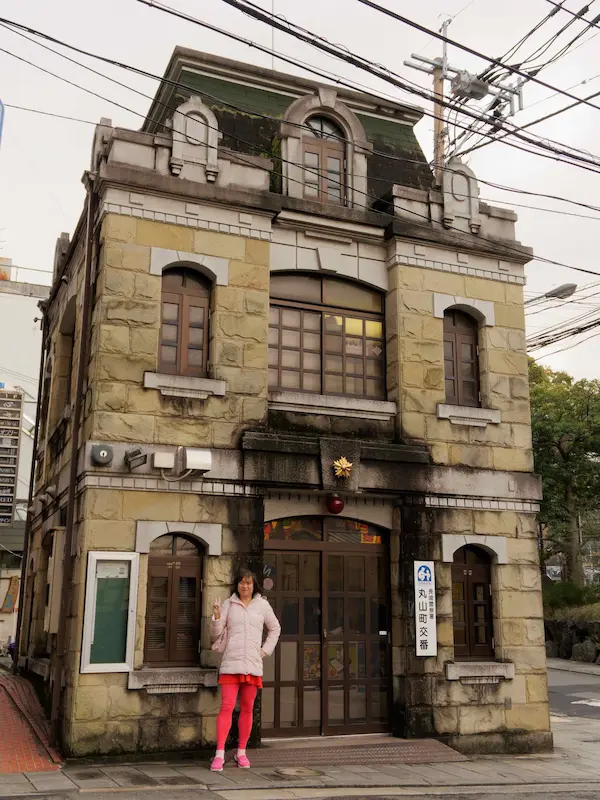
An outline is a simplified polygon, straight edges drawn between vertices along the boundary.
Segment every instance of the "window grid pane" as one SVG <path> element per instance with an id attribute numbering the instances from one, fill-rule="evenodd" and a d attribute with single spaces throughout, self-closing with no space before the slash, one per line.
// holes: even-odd
<path id="1" fill-rule="evenodd" d="M 159 355 L 159 370 L 169 374 L 188 376 L 201 376 L 206 374 L 208 355 L 208 326 L 210 290 L 203 278 L 191 270 L 178 268 L 168 270 L 163 274 L 162 289 L 162 320 Z"/>
<path id="2" fill-rule="evenodd" d="M 271 388 L 297 389 L 319 393 L 344 394 L 381 399 L 385 397 L 385 354 L 383 338 L 383 322 L 374 320 L 366 320 L 359 316 L 279 307 L 273 307 L 270 317 L 269 342 L 269 384 Z M 324 337 L 319 331 L 322 323 L 325 333 Z M 321 343 L 324 338 L 324 352 L 322 355 Z M 324 375 L 321 380 L 321 367 Z"/>

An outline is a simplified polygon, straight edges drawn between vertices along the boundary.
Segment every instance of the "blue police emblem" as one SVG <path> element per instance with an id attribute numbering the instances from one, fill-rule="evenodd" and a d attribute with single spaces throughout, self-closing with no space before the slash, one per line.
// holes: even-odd
<path id="1" fill-rule="evenodd" d="M 428 566 L 422 565 L 418 570 L 417 574 L 418 582 L 423 583 L 432 583 L 432 577 L 431 570 Z"/>

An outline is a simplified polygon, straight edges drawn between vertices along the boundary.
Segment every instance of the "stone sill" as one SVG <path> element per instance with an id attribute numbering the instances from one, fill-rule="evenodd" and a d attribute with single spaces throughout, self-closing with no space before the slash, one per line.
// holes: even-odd
<path id="1" fill-rule="evenodd" d="M 397 415 L 397 407 L 395 402 L 346 397 L 342 397 L 308 393 L 281 391 L 269 392 L 269 410 L 281 411 L 365 419 L 379 421 L 389 421 Z"/>
<path id="2" fill-rule="evenodd" d="M 504 662 L 480 662 L 469 661 L 465 662 L 451 662 L 446 664 L 446 676 L 449 681 L 453 681 L 457 680 L 464 684 L 497 684 L 504 680 L 513 680 L 515 675 L 515 667 L 514 663 Z"/>
<path id="3" fill-rule="evenodd" d="M 485 428 L 489 424 L 499 424 L 501 421 L 501 414 L 499 410 L 476 407 L 459 406 L 446 404 L 438 404 L 437 411 L 437 415 L 438 419 L 447 419 L 453 424 Z"/>
<path id="4" fill-rule="evenodd" d="M 29 671 L 42 677 L 46 683 L 50 677 L 50 658 L 29 658 L 27 666 Z"/>
<path id="5" fill-rule="evenodd" d="M 144 372 L 144 388 L 157 389 L 162 396 L 186 398 L 200 400 L 205 400 L 211 396 L 225 397 L 227 386 L 226 381 L 184 376 L 169 375 L 151 372 Z"/>
<path id="6" fill-rule="evenodd" d="M 217 669 L 189 668 L 145 668 L 128 673 L 128 689 L 133 690 L 145 689 L 148 694 L 168 694 L 191 693 L 196 692 L 200 686 L 211 687 L 216 687 L 218 674 Z"/>

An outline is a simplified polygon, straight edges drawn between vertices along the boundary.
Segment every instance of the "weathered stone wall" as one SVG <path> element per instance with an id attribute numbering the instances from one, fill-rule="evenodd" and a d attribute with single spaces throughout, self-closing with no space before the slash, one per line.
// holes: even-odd
<path id="1" fill-rule="evenodd" d="M 262 574 L 262 504 L 260 500 L 167 493 L 126 492 L 108 489 L 88 489 L 82 494 L 80 535 L 69 614 L 66 674 L 65 715 L 68 722 L 64 734 L 64 749 L 72 757 L 108 753 L 196 748 L 215 743 L 216 738 L 215 721 L 219 706 L 218 688 L 202 687 L 193 693 L 152 695 L 143 690 L 128 689 L 128 673 L 104 674 L 94 673 L 80 674 L 87 554 L 93 550 L 135 551 L 136 522 L 141 520 L 219 523 L 223 525 L 222 556 L 205 556 L 203 581 L 200 666 L 216 668 L 220 657 L 210 650 L 209 621 L 215 596 L 225 600 L 229 596 L 234 572 L 240 563 L 248 564 Z M 146 606 L 148 555 L 141 554 L 139 568 L 134 668 L 139 669 L 143 664 Z"/>
<path id="2" fill-rule="evenodd" d="M 388 398 L 398 401 L 402 436 L 408 439 L 428 443 L 434 463 L 501 470 L 533 471 L 523 297 L 522 286 L 486 279 L 399 265 L 389 269 L 390 289 L 387 300 L 386 321 L 388 363 Z M 448 419 L 437 419 L 437 406 L 445 402 L 443 330 L 443 320 L 433 316 L 433 293 L 493 302 L 495 314 L 495 326 L 480 328 L 479 345 L 480 380 L 483 407 L 501 411 L 501 423 L 478 427 L 452 424 Z"/>
<path id="3" fill-rule="evenodd" d="M 243 426 L 257 425 L 267 418 L 267 339 L 269 264 L 269 242 L 109 214 L 104 218 L 97 293 L 99 298 L 96 311 L 97 338 L 91 365 L 91 376 L 93 389 L 91 436 L 97 440 L 233 448 Z M 150 274 L 151 247 L 157 247 L 229 259 L 229 285 L 214 285 L 210 323 L 210 378 L 226 380 L 226 397 L 211 397 L 205 401 L 183 401 L 177 398 L 163 398 L 156 389 L 143 389 L 144 371 L 157 372 L 160 315 L 161 276 Z"/>
<path id="4" fill-rule="evenodd" d="M 394 730 L 402 736 L 436 736 L 445 738 L 454 746 L 466 752 L 528 752 L 551 747 L 541 586 L 534 516 L 510 512 L 462 511 L 433 511 L 403 507 L 399 512 L 402 529 L 400 562 L 402 598 L 394 624 L 404 629 L 404 640 L 395 636 L 394 659 Z M 495 684 L 469 685 L 446 679 L 446 663 L 454 661 L 451 563 L 442 562 L 441 537 L 447 533 L 501 536 L 506 538 L 508 564 L 492 564 L 492 603 L 496 660 L 515 663 L 515 678 Z M 415 656 L 415 644 L 412 561 L 429 558 L 436 562 L 438 654 L 436 659 L 425 659 Z"/>

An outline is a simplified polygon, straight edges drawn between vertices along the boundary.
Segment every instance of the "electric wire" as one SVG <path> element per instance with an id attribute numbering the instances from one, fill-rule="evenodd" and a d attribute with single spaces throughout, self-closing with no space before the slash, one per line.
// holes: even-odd
<path id="1" fill-rule="evenodd" d="M 313 39 L 285 28 L 275 17 L 260 20 L 270 24 L 271 18 L 275 27 L 338 58 L 362 69 L 395 86 L 446 108 L 453 109 L 457 107 L 448 101 L 440 101 L 432 94 L 422 89 L 419 85 L 408 81 L 400 76 L 396 78 L 391 70 L 352 54 L 344 48 L 341 52 L 321 38 L 309 32 Z M 550 146 L 543 142 L 539 142 L 521 134 L 515 125 L 512 134 L 517 138 L 546 152 L 540 152 L 522 147 L 512 142 L 504 142 L 508 146 L 555 161 L 563 161 L 555 155 L 566 156 L 570 160 L 565 162 L 587 171 L 599 172 L 591 167 L 600 167 L 600 160 L 596 158 L 591 160 Z M 215 27 L 154 0 L 136 0 L 140 3 L 204 27 L 214 30 Z M 478 121 L 490 122 L 469 110 L 463 109 L 462 113 Z M 435 119 L 438 115 L 434 112 L 422 111 L 424 115 Z M 268 48 L 252 43 L 253 47 L 269 52 Z M 221 0 L 228 4 L 237 4 L 237 0 Z M 219 31 L 235 39 L 241 38 L 227 32 Z M 344 81 L 338 80 L 341 85 L 345 85 Z M 267 15 L 260 9 L 260 15 Z M 471 130 L 463 125 L 463 130 Z M 385 70 L 383 74 L 377 70 Z"/>
<path id="2" fill-rule="evenodd" d="M 17 56 L 21 60 L 42 71 L 64 81 L 69 84 L 103 99 L 107 102 L 111 102 L 129 112 L 146 119 L 146 115 L 142 114 L 102 96 L 54 73 L 32 62 Z M 563 267 L 587 274 L 600 275 L 600 273 L 560 262 L 540 256 L 535 256 L 535 260 L 545 263 Z M 452 234 L 447 229 L 446 234 L 452 236 L 456 241 L 464 243 L 468 240 L 473 239 L 474 235 L 451 226 Z M 517 248 L 503 243 L 502 246 L 506 252 L 513 252 L 518 255 L 520 260 L 523 260 L 523 251 Z M 355 190 L 355 192 L 369 198 L 374 202 L 378 202 L 381 199 L 366 192 Z M 308 171 L 321 177 L 327 174 L 327 171 L 318 169 L 311 168 Z M 159 126 L 170 132 L 170 128 L 166 125 L 155 120 L 149 120 L 154 124 Z M 430 223 L 429 219 L 426 215 L 418 214 L 415 212 L 411 212 L 411 217 L 416 216 Z M 426 226 L 411 219 L 410 223 L 419 227 L 429 230 L 429 226 Z M 281 159 L 291 165 L 306 169 L 303 164 Z M 256 149 L 255 144 L 236 137 L 238 141 Z M 399 218 L 388 212 L 379 212 L 393 219 L 398 220 Z M 287 176 L 287 180 L 303 184 L 303 181 L 295 179 Z M 341 182 L 335 181 L 339 186 L 343 188 Z M 0 49 L 11 55 L 15 55 L 1 48 Z M 238 153 L 238 157 L 243 161 L 243 156 Z M 400 221 L 407 222 L 407 220 L 400 219 Z"/>
<path id="3" fill-rule="evenodd" d="M 472 55 L 502 67 L 514 74 L 527 79 L 552 91 L 556 91 L 572 100 L 578 100 L 578 98 L 567 91 L 552 85 L 515 67 L 505 65 L 498 59 L 492 58 L 468 46 L 432 30 L 417 22 L 377 4 L 371 0 L 356 0 L 356 2 L 379 12 L 403 24 L 427 34 L 431 34 L 437 39 Z M 239 0 L 220 0 L 223 2 L 253 16 Z M 600 111 L 600 107 L 586 101 L 586 104 L 595 109 Z"/>
<path id="4" fill-rule="evenodd" d="M 581 12 L 574 12 L 566 7 L 564 4 L 564 0 L 560 3 L 555 2 L 555 0 L 545 0 L 549 3 L 556 8 L 556 11 L 563 11 L 569 14 L 578 19 L 580 19 Z M 593 23 L 593 27 L 600 29 L 600 25 L 596 23 Z"/>
<path id="5" fill-rule="evenodd" d="M 7 24 L 9 29 L 15 27 L 29 32 L 87 56 L 140 75 L 172 86 L 176 88 L 189 91 L 189 87 L 180 82 L 171 80 L 109 58 L 86 51 L 31 28 L 0 18 L 0 24 Z M 504 185 L 478 178 L 478 182 L 499 190 L 565 202 L 581 207 L 600 212 L 600 207 L 555 195 L 530 191 Z M 282 119 L 261 113 L 256 110 L 242 107 L 203 91 L 203 95 L 212 100 L 242 113 L 251 114 L 280 123 Z M 153 101 L 153 97 L 130 86 L 94 70 L 86 65 L 72 59 L 67 59 L 82 67 L 140 95 Z M 373 154 L 380 156 L 389 160 L 423 165 L 424 161 L 395 155 L 374 149 Z M 290 122 L 294 126 L 309 131 L 313 130 L 305 124 Z M 345 144 L 356 144 L 342 136 L 334 136 Z M 177 110 L 163 103 L 157 103 L 176 113 Z M 46 48 L 57 55 L 69 58 L 51 48 Z M 454 172 L 450 167 L 441 167 L 445 171 Z M 379 99 L 376 95 L 368 93 L 372 98 Z"/>

